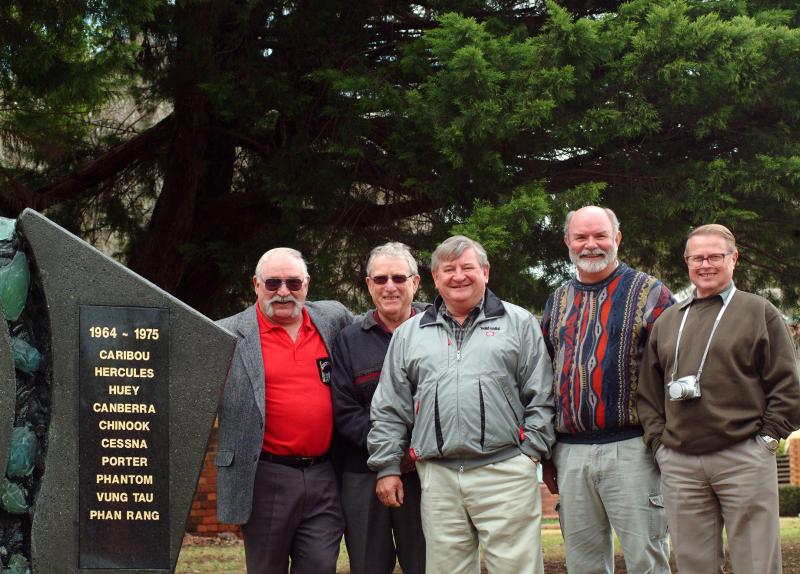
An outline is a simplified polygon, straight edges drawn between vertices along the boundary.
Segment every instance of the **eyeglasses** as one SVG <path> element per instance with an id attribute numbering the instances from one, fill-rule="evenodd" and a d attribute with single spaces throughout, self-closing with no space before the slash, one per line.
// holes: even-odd
<path id="1" fill-rule="evenodd" d="M 684 258 L 689 268 L 698 268 L 702 266 L 703 262 L 707 260 L 711 266 L 719 266 L 727 255 L 730 255 L 734 252 L 728 252 L 726 253 L 716 253 L 705 256 L 701 255 L 695 255 L 685 256 Z"/>
<path id="2" fill-rule="evenodd" d="M 285 284 L 288 290 L 293 291 L 298 291 L 302 289 L 304 283 L 304 279 L 294 278 L 284 279 L 276 278 L 266 278 L 268 279 L 261 278 L 261 280 L 264 284 L 267 290 L 271 291 L 275 291 L 279 290 L 282 284 Z"/>
<path id="3" fill-rule="evenodd" d="M 375 276 L 370 278 L 372 282 L 378 285 L 383 285 L 387 283 L 391 279 L 393 283 L 398 285 L 403 284 L 410 278 L 414 276 L 413 274 L 407 276 L 398 274 L 389 276 L 387 275 L 381 275 Z"/>

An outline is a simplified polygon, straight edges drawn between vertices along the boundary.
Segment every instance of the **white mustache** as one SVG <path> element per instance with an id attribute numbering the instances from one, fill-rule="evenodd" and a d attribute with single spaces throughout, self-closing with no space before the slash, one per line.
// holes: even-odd
<path id="1" fill-rule="evenodd" d="M 273 317 L 274 315 L 273 303 L 282 303 L 291 302 L 296 306 L 292 313 L 292 317 L 298 316 L 301 312 L 303 304 L 291 295 L 284 296 L 284 297 L 276 295 L 265 302 L 265 314 L 269 317 Z"/>
<path id="2" fill-rule="evenodd" d="M 281 303 L 289 302 L 293 302 L 297 305 L 299 303 L 296 298 L 290 295 L 284 297 L 278 296 L 274 296 L 266 302 L 269 304 L 276 302 Z"/>

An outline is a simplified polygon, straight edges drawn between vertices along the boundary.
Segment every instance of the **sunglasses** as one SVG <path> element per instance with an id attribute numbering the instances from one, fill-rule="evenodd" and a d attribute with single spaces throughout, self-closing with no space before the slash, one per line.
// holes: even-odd
<path id="1" fill-rule="evenodd" d="M 394 284 L 402 284 L 406 282 L 410 278 L 415 275 L 390 275 L 392 276 L 384 275 L 379 275 L 370 278 L 372 282 L 378 285 L 383 285 L 387 283 L 391 279 Z"/>
<path id="2" fill-rule="evenodd" d="M 285 284 L 288 290 L 293 291 L 298 291 L 302 289 L 304 281 L 298 278 L 290 278 L 285 280 L 278 278 L 266 278 L 268 279 L 261 278 L 261 280 L 264 284 L 267 290 L 271 291 L 275 291 L 279 290 L 282 284 Z"/>

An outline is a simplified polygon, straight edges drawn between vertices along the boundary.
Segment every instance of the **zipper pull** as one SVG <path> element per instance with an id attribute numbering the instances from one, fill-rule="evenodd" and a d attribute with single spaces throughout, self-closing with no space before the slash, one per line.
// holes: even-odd
<path id="1" fill-rule="evenodd" d="M 459 468 L 459 472 L 462 473 L 464 472 L 464 467 L 462 463 Z"/>
<path id="2" fill-rule="evenodd" d="M 457 352 L 457 361 L 460 361 L 460 349 L 458 349 Z"/>

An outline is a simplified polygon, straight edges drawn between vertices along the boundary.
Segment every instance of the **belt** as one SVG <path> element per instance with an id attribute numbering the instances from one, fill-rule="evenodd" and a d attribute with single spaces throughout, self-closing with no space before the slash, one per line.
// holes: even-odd
<path id="1" fill-rule="evenodd" d="M 289 455 L 279 455 L 261 451 L 259 458 L 262 461 L 267 461 L 296 468 L 307 468 L 330 460 L 330 454 L 326 453 L 318 457 L 305 457 Z"/>

